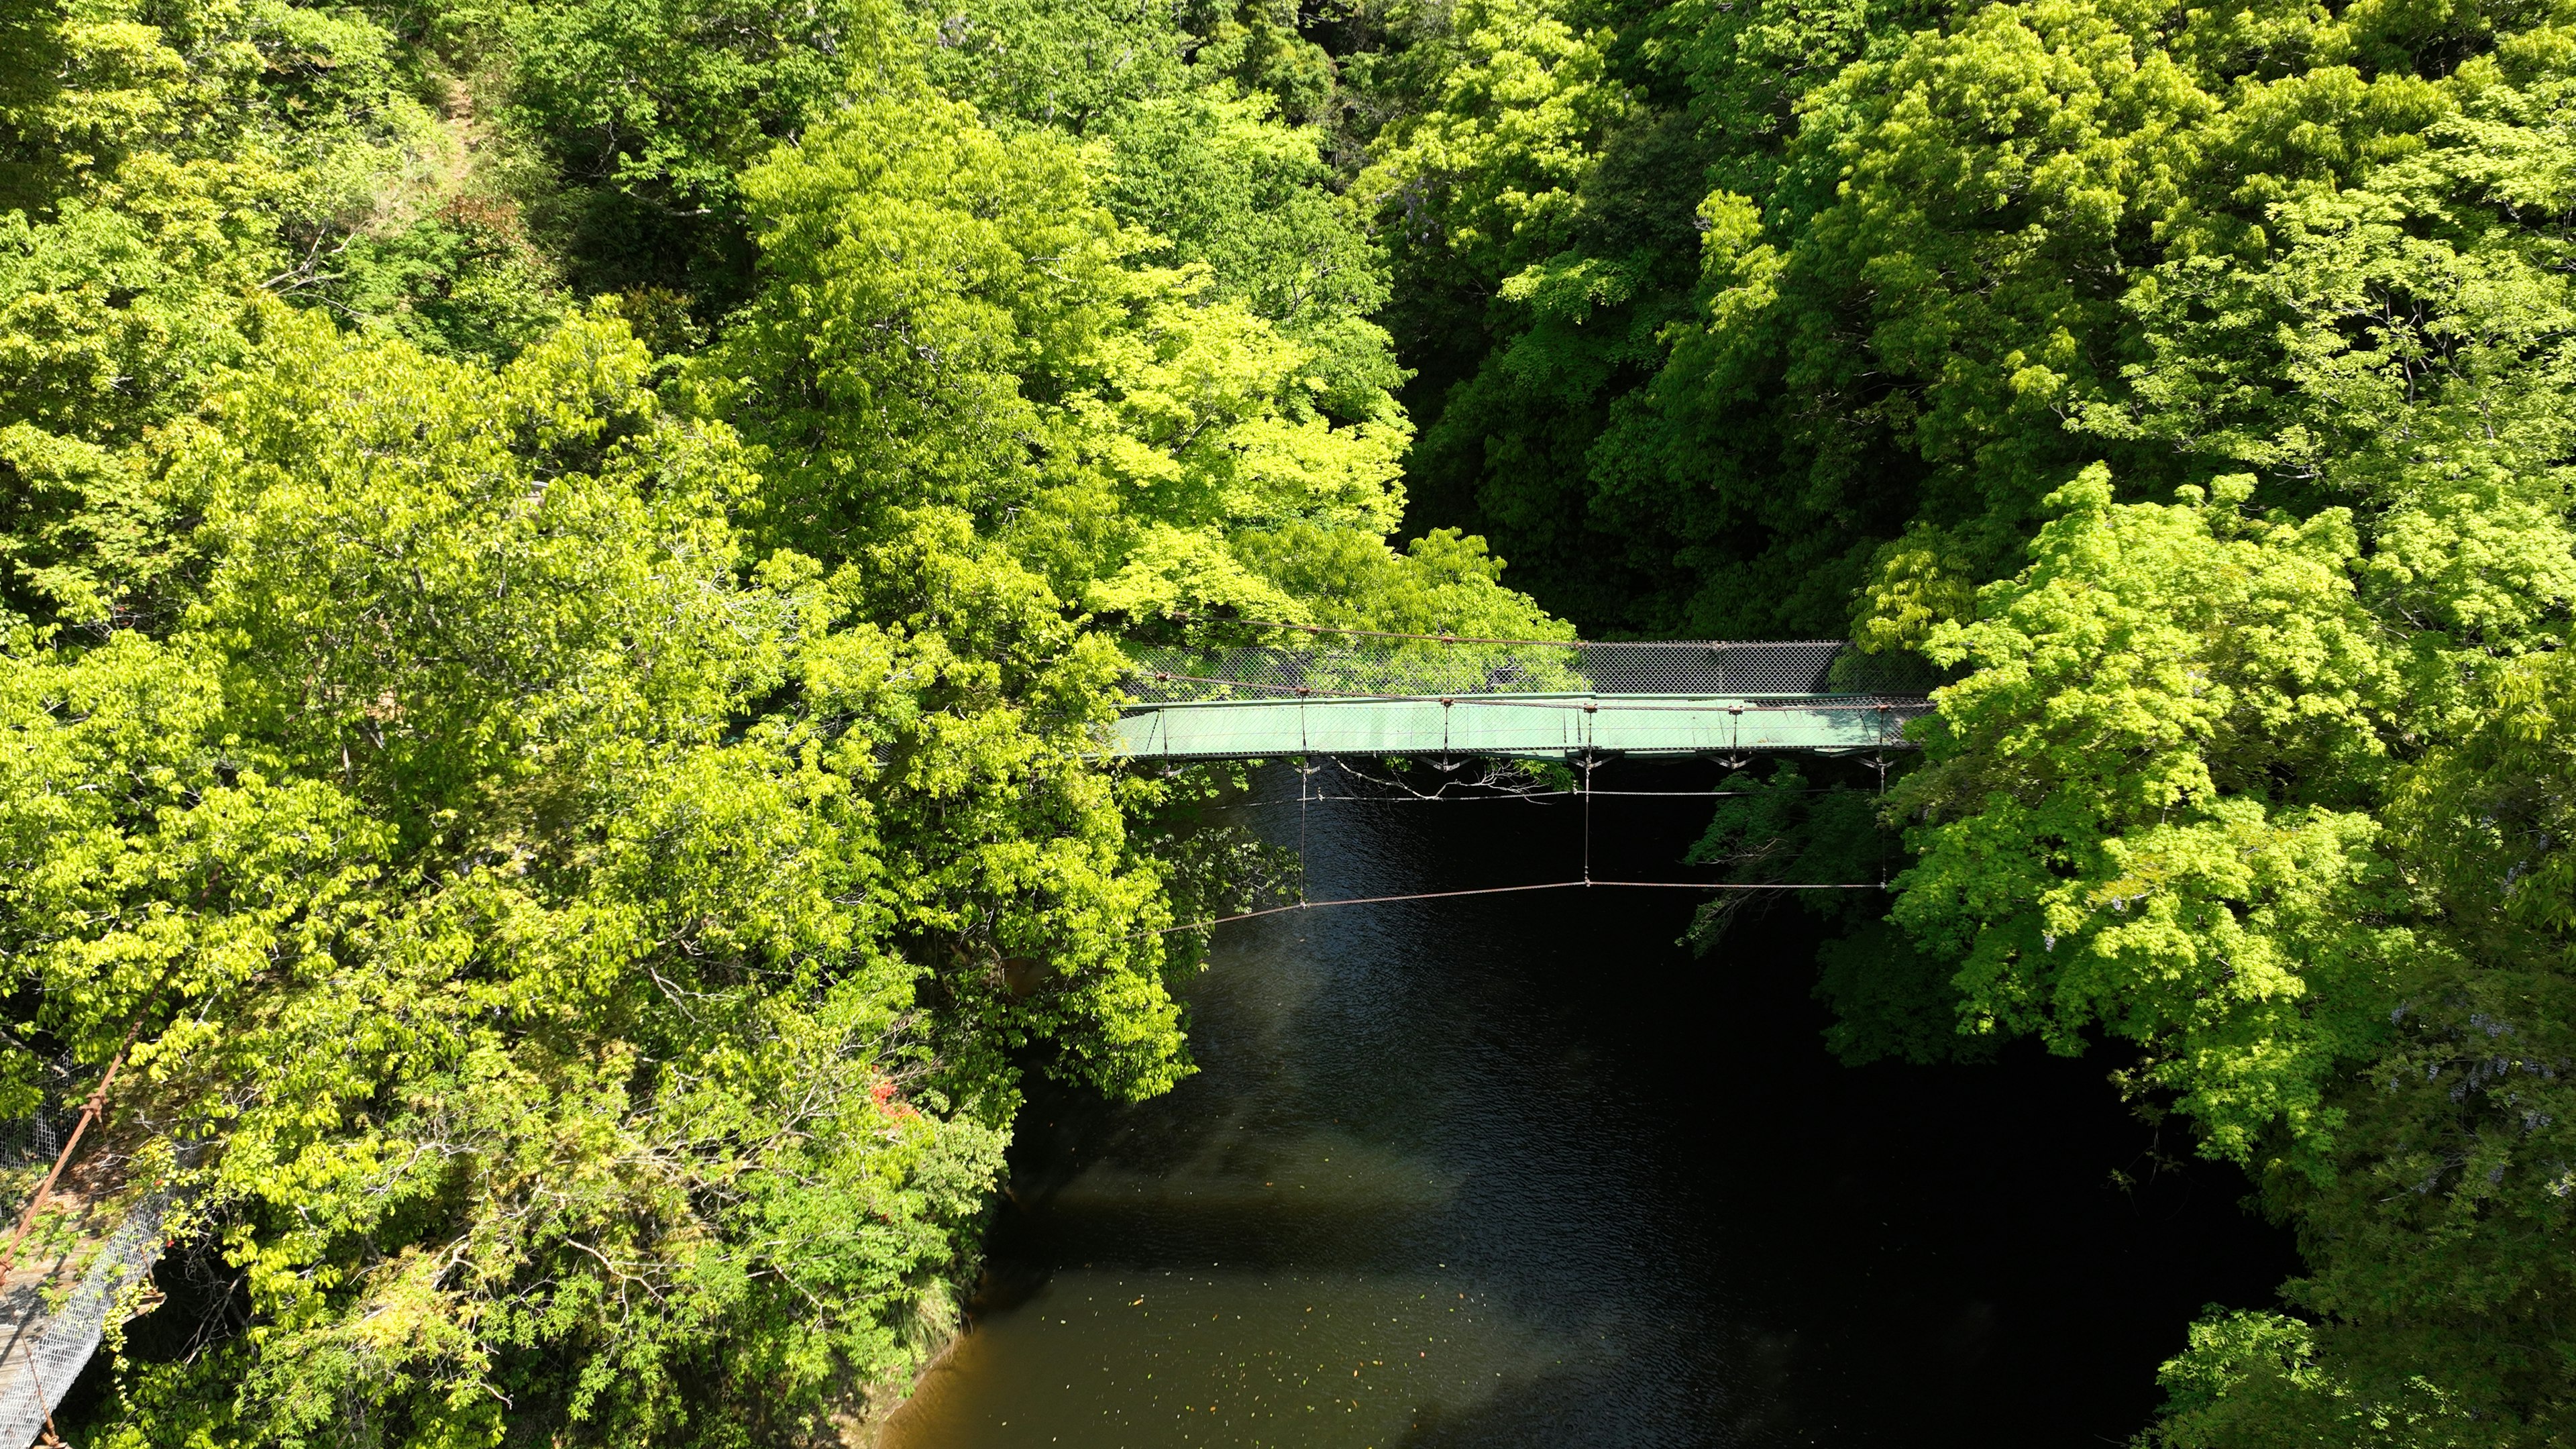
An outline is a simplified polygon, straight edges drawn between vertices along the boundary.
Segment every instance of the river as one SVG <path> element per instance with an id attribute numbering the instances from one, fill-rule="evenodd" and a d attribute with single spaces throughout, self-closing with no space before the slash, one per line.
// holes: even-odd
<path id="1" fill-rule="evenodd" d="M 2204 1302 L 2261 1305 L 2296 1264 L 2285 1236 L 2242 1209 L 2242 1176 L 2202 1162 L 2154 1167 L 2153 1136 L 2107 1085 L 2112 1053 L 2073 1062 L 2017 1049 L 1990 1067 L 1842 1067 L 1824 1052 L 1810 987 L 1815 928 L 1793 905 L 1768 912 L 1703 959 L 1676 945 L 1693 909 L 1689 893 L 1591 889 L 1305 911 L 1227 927 L 1187 998 L 1197 1073 L 1165 1098 L 1125 1109 L 1041 1086 L 1024 1114 L 972 1324 L 888 1427 L 888 1449 L 1447 1446 L 2058 1445 L 2124 1441 L 2153 1413 L 2153 1372 Z M 1270 839 L 1294 843 L 1304 813 L 1311 895 L 1377 895 L 1560 878 L 1579 864 L 1579 808 L 1567 802 L 1337 803 L 1298 809 L 1293 773 L 1277 768 L 1238 810 Z M 1593 804 L 1596 869 L 1666 879 L 1708 815 L 1705 801 L 1603 797 Z M 1707 789 L 1713 766 L 1607 771 L 1604 787 Z"/>

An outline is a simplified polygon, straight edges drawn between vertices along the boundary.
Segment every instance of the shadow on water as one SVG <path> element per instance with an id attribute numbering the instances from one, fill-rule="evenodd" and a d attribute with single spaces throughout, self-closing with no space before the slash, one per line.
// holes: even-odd
<path id="1" fill-rule="evenodd" d="M 1199 1074 L 1163 1099 L 1124 1109 L 1040 1085 L 1024 1115 L 973 1325 L 889 1431 L 898 1449 L 1024 1446 L 1881 1445 L 2120 1442 L 2153 1412 L 2153 1374 L 2201 1303 L 2261 1304 L 2296 1265 L 2286 1238 L 2240 1209 L 2241 1177 L 2204 1163 L 2166 1169 L 2124 1192 L 2111 1171 L 2138 1168 L 2150 1138 L 2103 1080 L 2111 1060 L 2065 1061 L 2018 1049 L 1987 1068 L 1840 1067 L 1820 1047 L 1823 1012 L 1809 997 L 1816 927 L 1795 908 L 1771 911 L 1705 959 L 1678 947 L 1695 895 L 1596 889 L 1296 913 L 1231 927 L 1189 997 Z M 1306 823 L 1315 895 L 1376 894 L 1559 878 L 1579 859 L 1575 807 L 1558 801 L 1316 806 Z M 1664 878 L 1707 818 L 1705 802 L 1607 799 L 1595 804 L 1596 865 Z M 1283 770 L 1245 810 L 1275 837 L 1295 840 L 1295 785 Z M 1711 768 L 1672 766 L 1602 784 L 1705 789 Z"/>

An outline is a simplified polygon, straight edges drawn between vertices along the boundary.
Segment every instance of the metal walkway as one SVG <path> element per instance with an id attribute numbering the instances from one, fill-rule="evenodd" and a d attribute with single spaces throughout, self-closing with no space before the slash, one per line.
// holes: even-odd
<path id="1" fill-rule="evenodd" d="M 1580 760 L 1622 755 L 1698 755 L 1733 758 L 1784 751 L 1838 754 L 1912 748 L 1903 728 L 1929 709 L 1921 678 L 1907 678 L 1835 641 L 1753 642 L 1697 641 L 1615 644 L 1383 635 L 1301 630 L 1292 642 L 1226 649 L 1135 646 L 1117 733 L 1125 755 L 1140 760 L 1189 761 L 1328 755 L 1505 757 Z"/>

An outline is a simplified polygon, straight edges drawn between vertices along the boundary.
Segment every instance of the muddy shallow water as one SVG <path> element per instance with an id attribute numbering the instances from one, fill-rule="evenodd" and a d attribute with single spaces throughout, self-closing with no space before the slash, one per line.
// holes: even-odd
<path id="1" fill-rule="evenodd" d="M 890 1426 L 893 1449 L 1000 1449 L 1004 1446 L 1890 1445 L 2120 1442 L 2153 1412 L 2153 1374 L 2201 1303 L 2261 1304 L 2295 1265 L 2285 1238 L 2239 1208 L 2243 1179 L 2210 1164 L 2158 1165 L 2153 1133 L 2113 1097 L 2110 1053 L 2071 1063 L 2016 1049 L 1991 1067 L 1842 1067 L 1824 1053 L 1810 987 L 1815 927 L 1795 906 L 1772 910 L 1704 959 L 1677 945 L 1693 905 L 1684 892 L 1580 890 L 1310 911 L 1229 927 L 1189 996 L 1197 1074 L 1164 1099 L 1125 1109 L 1042 1087 L 1024 1116 L 974 1323 Z M 1568 803 L 1312 806 L 1305 824 L 1313 895 L 1372 895 L 1559 878 L 1579 860 L 1578 810 Z M 1600 872 L 1667 879 L 1707 816 L 1704 801 L 1600 799 L 1592 844 Z M 1275 840 L 1297 838 L 1296 785 L 1283 769 L 1242 812 Z M 1707 788 L 1714 769 L 1678 766 L 1605 773 L 1613 788 Z"/>

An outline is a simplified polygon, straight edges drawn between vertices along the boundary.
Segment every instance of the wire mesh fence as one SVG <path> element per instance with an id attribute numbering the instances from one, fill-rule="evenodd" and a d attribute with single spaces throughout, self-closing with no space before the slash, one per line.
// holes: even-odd
<path id="1" fill-rule="evenodd" d="M 83 1102 L 96 1081 L 98 1067 L 65 1052 L 37 1062 L 32 1074 L 37 1100 L 23 1115 L 0 1119 L 0 1182 L 9 1181 L 12 1174 L 50 1167 L 80 1116 Z"/>
<path id="2" fill-rule="evenodd" d="M 167 1187 L 148 1192 L 129 1204 L 122 1197 L 123 1162 L 93 1128 L 65 1181 L 58 1182 L 0 1290 L 0 1435 L 30 1443 L 61 1403 L 102 1341 L 106 1323 L 161 1255 L 163 1222 L 173 1199 Z M 34 1075 L 38 1101 L 23 1115 L 0 1121 L 0 1186 L 13 1222 L 80 1122 L 84 1101 L 97 1084 L 97 1066 L 65 1054 L 40 1063 Z"/>
<path id="3" fill-rule="evenodd" d="M 34 1442 L 49 1413 L 58 1409 L 101 1342 L 109 1316 L 118 1311 L 120 1302 L 151 1270 L 163 1250 L 162 1228 L 174 1198 L 167 1188 L 146 1194 L 86 1259 L 86 1268 L 57 1308 L 50 1303 L 44 1280 L 15 1284 L 0 1296 L 0 1434 L 17 1443 Z"/>
<path id="4" fill-rule="evenodd" d="M 1139 705 L 1324 696 L 1418 699 L 1524 694 L 1666 695 L 1727 698 L 1842 696 L 1918 700 L 1937 681 L 1918 660 L 1860 654 L 1839 641 L 1682 641 L 1590 643 L 1336 635 L 1319 632 L 1231 647 L 1129 645 L 1128 696 Z"/>
<path id="5" fill-rule="evenodd" d="M 0 1122 L 0 1175 L 13 1169 L 51 1164 L 80 1113 L 77 1098 L 69 1103 L 47 1099 L 26 1116 Z"/>

